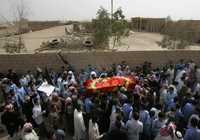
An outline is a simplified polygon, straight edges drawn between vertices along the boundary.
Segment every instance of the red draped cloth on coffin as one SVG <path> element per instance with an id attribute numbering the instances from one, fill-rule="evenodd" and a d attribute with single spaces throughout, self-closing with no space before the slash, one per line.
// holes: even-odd
<path id="1" fill-rule="evenodd" d="M 113 92 L 117 90 L 119 86 L 120 87 L 124 87 L 128 90 L 130 90 L 134 88 L 135 87 L 136 81 L 134 77 L 115 76 L 114 77 L 102 78 L 100 78 L 92 80 L 86 80 L 88 81 L 84 82 L 84 86 L 87 92 L 91 93 L 104 92 Z"/>

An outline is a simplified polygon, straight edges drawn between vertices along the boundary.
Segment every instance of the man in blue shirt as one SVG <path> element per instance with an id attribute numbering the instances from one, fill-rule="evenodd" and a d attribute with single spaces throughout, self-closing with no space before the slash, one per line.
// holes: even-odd
<path id="1" fill-rule="evenodd" d="M 185 121 L 188 121 L 189 117 L 193 114 L 194 110 L 194 107 L 192 103 L 187 102 L 183 107 L 182 110 L 182 112 L 184 116 Z"/>
<path id="2" fill-rule="evenodd" d="M 194 117 L 192 118 L 190 124 L 191 122 L 191 128 L 188 128 L 186 131 L 184 138 L 184 140 L 199 140 L 200 138 L 200 129 L 197 128 L 198 123 L 198 119 Z"/>
<path id="3" fill-rule="evenodd" d="M 17 83 L 16 85 L 16 89 L 15 87 L 14 91 L 16 95 L 17 103 L 18 107 L 21 107 L 23 105 L 21 104 L 25 102 L 25 97 L 27 94 L 23 86 L 22 87 L 20 83 Z"/>
<path id="4" fill-rule="evenodd" d="M 87 129 L 88 127 L 89 124 L 88 123 L 91 116 L 90 117 L 92 109 L 94 104 L 93 103 L 91 99 L 91 97 L 87 97 L 84 102 L 85 110 L 86 114 L 85 115 L 85 121 L 86 119 L 85 124 Z"/>
<path id="5" fill-rule="evenodd" d="M 170 86 L 167 94 L 164 100 L 166 108 L 167 109 L 171 103 L 172 103 L 174 99 L 177 95 L 176 90 L 175 92 L 174 87 L 171 86 L 171 88 Z"/>
<path id="6" fill-rule="evenodd" d="M 149 133 L 148 135 L 149 131 L 149 128 L 148 121 L 150 118 L 149 113 L 144 104 L 141 104 L 140 108 L 139 117 L 140 115 L 139 119 L 143 124 L 143 128 L 142 139 L 148 139 Z"/>
<path id="7" fill-rule="evenodd" d="M 85 100 L 85 109 L 86 113 L 89 113 L 87 114 L 91 113 L 91 112 L 93 105 L 92 101 L 91 101 L 90 97 L 87 97 Z"/>
<path id="8" fill-rule="evenodd" d="M 126 104 L 125 102 L 122 108 L 124 115 L 124 122 L 127 122 L 129 119 L 130 114 L 133 110 L 133 108 L 131 104 L 131 100 L 127 100 Z"/>

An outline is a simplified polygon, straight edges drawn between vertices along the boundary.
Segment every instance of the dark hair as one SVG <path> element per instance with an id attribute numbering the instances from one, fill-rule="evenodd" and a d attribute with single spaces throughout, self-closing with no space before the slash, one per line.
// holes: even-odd
<path id="1" fill-rule="evenodd" d="M 176 111 L 174 107 L 171 107 L 170 111 L 175 112 Z"/>
<path id="2" fill-rule="evenodd" d="M 91 118 L 93 123 L 97 122 L 97 116 L 96 115 L 92 115 L 92 117 Z"/>
<path id="3" fill-rule="evenodd" d="M 159 112 L 158 116 L 160 119 L 164 119 L 165 117 L 165 113 L 163 112 Z"/>
<path id="4" fill-rule="evenodd" d="M 117 121 L 121 121 L 122 120 L 122 116 L 121 115 L 117 115 L 116 118 Z"/>
<path id="5" fill-rule="evenodd" d="M 136 120 L 139 120 L 139 113 L 138 112 L 134 112 L 133 114 L 133 118 Z"/>
<path id="6" fill-rule="evenodd" d="M 181 108 L 180 104 L 177 103 L 176 105 L 176 109 L 180 109 Z"/>
<path id="7" fill-rule="evenodd" d="M 160 104 L 156 104 L 155 108 L 159 110 L 163 109 L 162 108 L 162 105 Z"/>
<path id="8" fill-rule="evenodd" d="M 169 87 L 169 89 L 170 91 L 174 91 L 174 87 Z"/>
<path id="9" fill-rule="evenodd" d="M 53 129 L 56 130 L 58 129 L 58 127 L 55 123 L 55 125 L 53 125 Z"/>
<path id="10" fill-rule="evenodd" d="M 120 107 L 117 106 L 116 108 L 116 112 L 119 113 L 121 113 L 121 111 Z"/>
<path id="11" fill-rule="evenodd" d="M 197 118 L 193 117 L 192 117 L 190 122 L 192 127 L 197 127 L 198 123 L 199 122 Z"/>
<path id="12" fill-rule="evenodd" d="M 155 115 L 155 110 L 154 112 L 153 110 L 149 112 L 150 117 L 156 116 Z"/>
<path id="13" fill-rule="evenodd" d="M 118 129 L 122 128 L 121 127 L 121 122 L 117 120 L 116 120 L 115 124 Z"/>
<path id="14" fill-rule="evenodd" d="M 78 111 L 81 111 L 81 105 L 79 104 L 78 103 L 76 107 Z"/>
<path id="15" fill-rule="evenodd" d="M 141 110 L 145 110 L 146 108 L 145 104 L 141 104 L 140 107 Z"/>
<path id="16" fill-rule="evenodd" d="M 127 99 L 126 99 L 125 103 L 131 104 L 132 102 L 133 101 L 129 98 Z"/>
<path id="17" fill-rule="evenodd" d="M 39 104 L 39 102 L 38 98 L 34 98 L 33 100 L 34 104 Z"/>
<path id="18" fill-rule="evenodd" d="M 173 101 L 174 101 L 175 104 L 178 100 L 178 97 L 176 96 Z"/>

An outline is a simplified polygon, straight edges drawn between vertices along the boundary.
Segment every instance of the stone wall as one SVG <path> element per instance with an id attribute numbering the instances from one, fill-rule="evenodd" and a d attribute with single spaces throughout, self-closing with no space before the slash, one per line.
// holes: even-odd
<path id="1" fill-rule="evenodd" d="M 178 60 L 182 59 L 189 60 L 191 59 L 195 61 L 199 66 L 200 62 L 200 51 L 134 51 L 130 52 L 95 52 L 73 53 L 64 53 L 62 54 L 64 58 L 72 64 L 76 69 L 80 69 L 83 68 L 89 64 L 98 67 L 109 65 L 113 63 L 118 63 L 124 60 L 129 64 L 133 66 L 139 65 L 143 63 L 144 61 L 148 61 L 152 62 L 153 66 L 156 67 L 165 64 L 171 60 L 174 62 L 180 61 Z M 58 69 L 62 66 L 64 65 L 64 64 L 58 56 L 54 53 L 46 53 L 44 54 L 31 54 L 9 55 L 0 55 L 0 72 L 5 72 L 10 68 L 14 69 L 18 72 L 22 73 L 27 71 L 28 70 L 34 70 L 38 66 L 42 68 L 48 67 L 49 68 Z"/>

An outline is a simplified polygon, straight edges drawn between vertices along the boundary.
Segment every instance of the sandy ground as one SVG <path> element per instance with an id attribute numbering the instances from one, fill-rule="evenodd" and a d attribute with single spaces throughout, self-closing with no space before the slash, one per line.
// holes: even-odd
<path id="1" fill-rule="evenodd" d="M 64 31 L 65 27 L 63 26 L 56 26 L 58 27 L 53 27 L 51 28 L 38 31 L 32 32 L 27 33 L 22 35 L 22 38 L 27 50 L 27 53 L 33 53 L 36 49 L 40 48 L 41 43 L 45 41 L 45 42 L 49 40 L 50 41 L 56 38 L 57 38 L 61 37 L 65 35 L 65 29 Z M 5 52 L 2 50 L 2 45 L 4 42 L 4 40 L 2 39 L 0 39 L 0 53 L 3 52 L 1 53 Z"/>
<path id="2" fill-rule="evenodd" d="M 162 35 L 158 34 L 150 33 L 143 33 L 135 32 L 137 33 L 132 33 L 129 37 L 122 39 L 122 46 L 115 48 L 119 51 L 124 51 L 128 49 L 129 50 L 164 50 L 156 44 L 156 42 L 162 40 Z M 52 39 L 61 37 L 65 35 L 65 26 L 57 26 L 59 27 L 55 27 L 43 30 L 25 34 L 23 36 L 24 42 L 27 47 L 27 51 L 29 52 L 33 52 L 35 49 L 39 48 L 40 44 L 44 41 L 52 40 Z M 112 45 L 110 45 L 111 47 L 112 49 Z M 129 49 L 128 47 L 129 45 Z"/>
<path id="3" fill-rule="evenodd" d="M 136 33 L 131 33 L 131 35 L 129 37 L 122 39 L 122 46 L 115 48 L 119 51 L 132 50 L 164 50 L 156 44 L 156 42 L 162 40 L 162 35 L 158 34 L 150 33 L 144 33 L 134 32 Z M 33 51 L 40 47 L 41 43 L 44 41 L 46 41 L 61 37 L 65 35 L 65 26 L 59 26 L 55 27 L 43 30 L 25 34 L 22 35 L 24 42 L 27 47 L 27 52 L 35 52 Z M 109 48 L 112 48 L 112 44 L 110 45 L 111 47 Z"/>
<path id="4" fill-rule="evenodd" d="M 65 35 L 65 30 L 64 26 L 59 26 L 55 27 L 39 31 L 23 34 L 22 37 L 24 41 L 27 51 L 28 52 L 34 52 L 34 50 L 38 49 L 40 46 L 42 42 L 50 40 L 50 41 L 56 38 L 59 38 Z"/>
<path id="5" fill-rule="evenodd" d="M 166 50 L 157 45 L 157 42 L 162 40 L 163 36 L 159 34 L 153 33 L 134 32 L 132 32 L 129 36 L 129 37 L 124 38 L 120 41 L 122 42 L 120 46 L 116 46 L 117 51 L 129 51 L 146 50 Z M 111 46 L 113 46 L 111 42 L 110 47 L 110 48 L 114 48 Z"/>
<path id="6" fill-rule="evenodd" d="M 133 32 L 131 32 L 130 36 L 122 39 L 122 43 L 120 46 L 116 46 L 114 49 L 117 51 L 137 51 L 144 50 L 148 51 L 153 50 L 166 50 L 157 45 L 157 42 L 162 40 L 162 35 L 155 33 L 134 32 Z M 33 32 L 27 33 L 22 35 L 23 40 L 25 44 L 27 51 L 27 53 L 34 53 L 35 50 L 39 48 L 42 42 L 50 41 L 56 38 L 59 38 L 65 36 L 65 26 L 56 26 L 58 27 L 53 27 L 51 28 Z M 5 53 L 5 52 L 2 48 L 2 44 L 4 44 L 4 40 L 0 38 L 0 53 Z M 200 47 L 196 46 L 193 46 L 189 47 L 189 50 L 200 50 Z M 112 40 L 110 44 L 110 49 L 112 49 Z M 44 51 L 47 52 L 49 51 Z"/>

